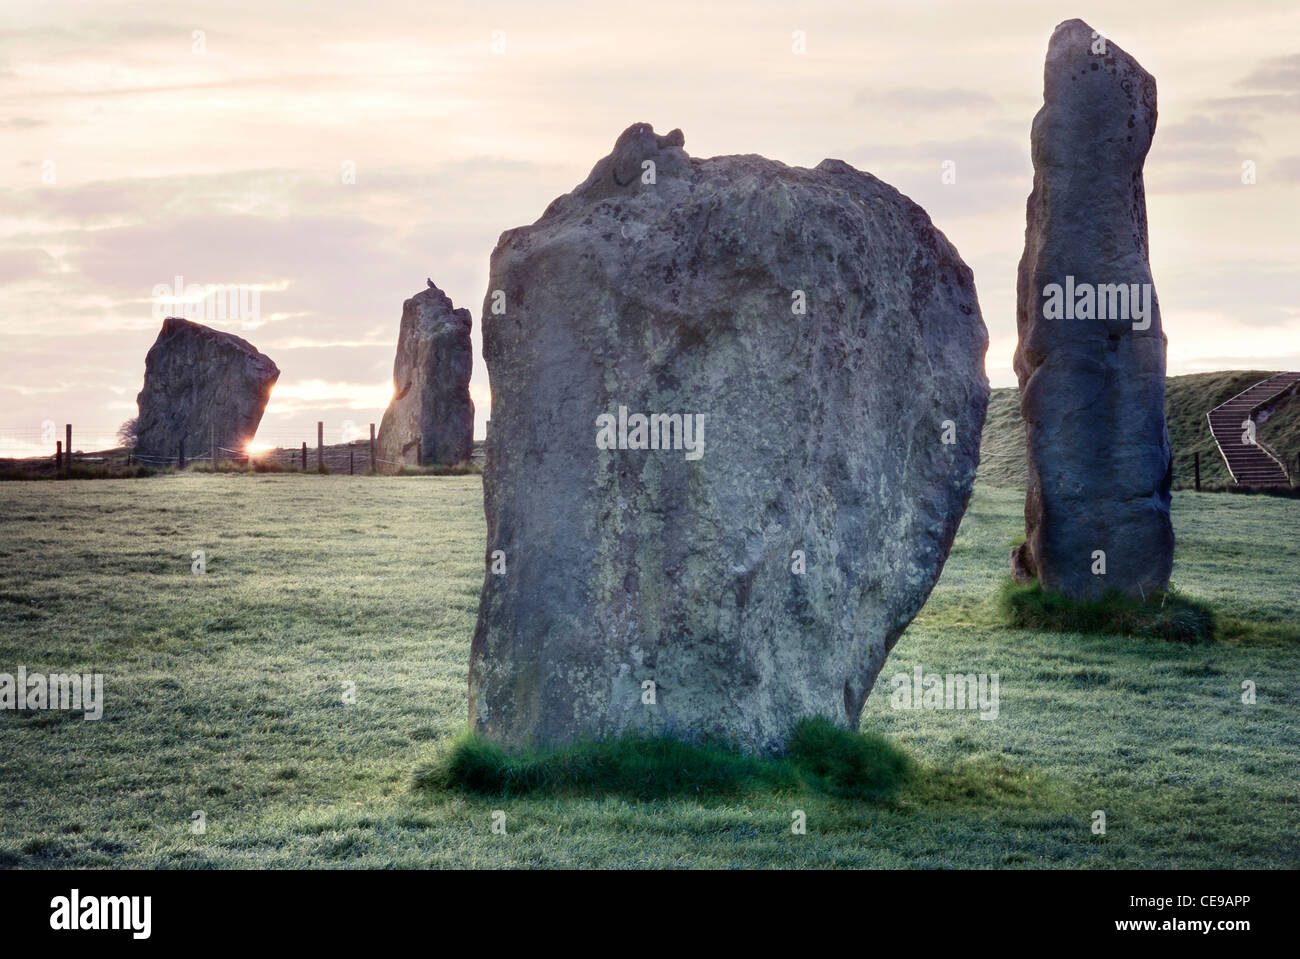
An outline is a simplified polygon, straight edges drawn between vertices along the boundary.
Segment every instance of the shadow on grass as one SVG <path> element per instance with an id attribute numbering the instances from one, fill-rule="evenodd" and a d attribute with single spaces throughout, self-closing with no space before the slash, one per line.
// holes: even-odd
<path id="1" fill-rule="evenodd" d="M 138 464 L 118 467 L 77 465 L 61 470 L 16 466 L 0 469 L 0 481 L 63 480 L 114 479 L 131 479 L 152 477 L 161 471 L 155 468 Z"/>
<path id="2" fill-rule="evenodd" d="M 1034 770 L 1022 768 L 1009 762 L 999 755 L 985 755 L 963 759 L 951 768 L 928 767 L 924 775 L 916 777 L 907 790 L 905 806 L 918 808 L 947 805 L 1007 808 L 1047 808 L 1059 805 L 1048 798 L 1056 794 L 1064 795 L 1061 785 Z"/>
<path id="3" fill-rule="evenodd" d="M 510 752 L 485 739 L 466 733 L 456 738 L 434 762 L 416 772 L 416 787 L 427 790 L 453 790 L 492 796 L 617 794 L 647 800 L 675 797 L 732 797 L 754 793 L 811 791 L 846 798 L 890 801 L 914 773 L 915 763 L 905 751 L 878 735 L 852 733 L 820 718 L 800 721 L 783 755 L 774 757 L 750 756 L 724 745 L 687 743 L 668 738 L 628 736 L 604 741 L 588 741 L 560 747 Z"/>
<path id="4" fill-rule="evenodd" d="M 1216 638 L 1225 643 L 1236 646 L 1263 647 L 1280 647 L 1300 645 L 1300 625 L 1291 620 L 1279 619 L 1275 610 L 1252 609 L 1248 611 L 1251 615 L 1250 619 L 1223 617 L 1216 618 Z"/>
<path id="5" fill-rule="evenodd" d="M 407 465 L 402 466 L 394 475 L 403 476 L 454 476 L 477 475 L 482 474 L 482 467 L 472 461 L 455 464 L 438 464 L 419 467 Z"/>
<path id="6" fill-rule="evenodd" d="M 1008 625 L 1017 628 L 1045 631 L 1093 634 L 1113 634 L 1190 643 L 1213 641 L 1215 634 L 1215 616 L 1207 606 L 1179 595 L 1174 589 L 1142 599 L 1130 598 L 1114 591 L 1097 601 L 1080 601 L 1043 590 L 1037 581 L 1023 585 L 1008 577 L 1003 583 L 999 597 L 999 607 Z"/>

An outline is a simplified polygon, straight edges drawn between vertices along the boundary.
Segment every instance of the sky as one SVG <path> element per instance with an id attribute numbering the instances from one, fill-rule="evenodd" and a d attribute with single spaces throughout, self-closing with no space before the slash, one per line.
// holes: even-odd
<path id="1" fill-rule="evenodd" d="M 491 252 L 502 231 L 535 221 L 551 201 L 576 186 L 632 122 L 683 130 L 690 155 L 756 153 L 799 167 L 838 157 L 885 180 L 923 205 L 972 268 L 991 343 L 986 365 L 993 386 L 1014 385 L 1015 279 L 1032 176 L 1028 130 L 1042 99 L 1043 56 L 1054 24 L 1078 16 L 1138 59 L 1157 80 L 1160 116 L 1146 171 L 1152 267 L 1169 344 L 1169 373 L 1300 367 L 1300 5 L 1290 0 L 1111 2 L 740 2 L 625 4 L 570 2 L 244 1 L 0 0 L 0 456 L 47 453 L 70 421 L 76 449 L 108 447 L 119 424 L 135 415 L 146 355 L 167 313 L 180 312 L 159 290 L 194 284 L 234 290 L 259 309 L 210 324 L 247 338 L 281 368 L 257 444 L 314 444 L 318 420 L 329 443 L 362 436 L 388 403 L 402 302 L 433 280 L 474 317 L 476 435 L 482 437 L 491 406 L 478 332 Z"/>

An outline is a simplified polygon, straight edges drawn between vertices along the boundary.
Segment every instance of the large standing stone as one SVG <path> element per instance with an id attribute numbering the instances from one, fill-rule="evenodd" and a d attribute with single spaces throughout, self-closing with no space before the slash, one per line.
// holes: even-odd
<path id="1" fill-rule="evenodd" d="M 394 395 L 383 416 L 377 439 L 377 456 L 391 469 L 395 463 L 416 464 L 418 455 L 425 464 L 454 464 L 468 461 L 472 454 L 474 410 L 468 386 L 472 371 L 471 316 L 467 308 L 455 309 L 450 298 L 429 279 L 427 288 L 404 302 L 394 368 Z"/>
<path id="2" fill-rule="evenodd" d="M 485 467 L 488 567 L 471 654 L 468 708 L 473 728 L 510 745 L 608 736 L 627 730 L 733 741 L 751 750 L 777 750 L 798 718 L 816 714 L 853 727 L 888 652 L 928 596 L 941 570 L 971 491 L 988 392 L 983 362 L 987 341 L 970 270 L 920 207 L 886 184 L 835 159 L 811 169 L 793 168 L 755 156 L 688 157 L 680 130 L 663 137 L 642 123 L 628 129 L 580 187 L 553 202 L 538 222 L 503 234 L 493 255 L 484 312 L 484 348 L 494 400 Z M 636 415 L 681 416 L 680 422 L 651 420 L 654 440 Z"/>
<path id="3" fill-rule="evenodd" d="M 139 412 L 136 452 L 140 457 L 174 461 L 184 439 L 187 458 L 207 455 L 214 433 L 218 446 L 228 450 L 243 450 L 255 434 L 280 371 L 275 363 L 242 338 L 177 317 L 166 318 L 158 337 L 147 355 L 143 389 L 137 396 Z"/>
<path id="4" fill-rule="evenodd" d="M 1012 554 L 1012 568 L 1022 582 L 1037 576 L 1043 588 L 1080 599 L 1097 598 L 1111 588 L 1136 596 L 1167 587 L 1172 565 L 1173 535 L 1170 517 L 1171 454 L 1164 414 L 1166 346 L 1149 265 L 1143 166 L 1156 125 L 1156 81 L 1130 56 L 1077 19 L 1060 24 L 1052 35 L 1046 60 L 1044 104 L 1032 123 L 1032 152 L 1035 176 L 1027 207 L 1026 243 L 1018 274 L 1018 348 L 1014 357 L 1028 439 L 1027 540 Z"/>

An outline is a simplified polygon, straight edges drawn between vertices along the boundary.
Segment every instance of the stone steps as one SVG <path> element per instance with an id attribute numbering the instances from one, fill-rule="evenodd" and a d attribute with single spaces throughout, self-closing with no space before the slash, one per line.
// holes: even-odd
<path id="1" fill-rule="evenodd" d="M 1213 435 L 1236 484 L 1250 487 L 1273 486 L 1290 486 L 1290 478 L 1285 468 L 1265 450 L 1259 446 L 1242 442 L 1244 420 L 1253 420 L 1257 411 L 1300 385 L 1300 372 L 1286 372 L 1274 375 L 1248 388 L 1209 412 L 1207 418 Z"/>

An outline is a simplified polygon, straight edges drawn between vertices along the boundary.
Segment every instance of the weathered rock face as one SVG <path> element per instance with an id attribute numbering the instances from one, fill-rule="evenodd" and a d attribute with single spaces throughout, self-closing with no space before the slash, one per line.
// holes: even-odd
<path id="1" fill-rule="evenodd" d="M 1028 441 L 1027 540 L 1012 556 L 1012 569 L 1022 582 L 1036 576 L 1044 588 L 1078 599 L 1097 598 L 1112 588 L 1134 596 L 1167 587 L 1172 565 L 1173 535 L 1170 514 L 1171 454 L 1164 414 L 1166 343 L 1149 267 L 1143 165 L 1156 125 L 1156 84 L 1134 59 L 1077 19 L 1060 24 L 1051 37 L 1046 63 L 1044 104 L 1032 123 L 1034 186 L 1027 205 L 1026 243 L 1018 274 L 1018 347 L 1015 358 Z"/>
<path id="2" fill-rule="evenodd" d="M 468 389 L 473 363 L 471 336 L 472 317 L 467 309 L 455 309 L 451 300 L 429 279 L 427 288 L 404 302 L 394 369 L 394 396 L 384 414 L 377 438 L 377 455 L 391 471 L 394 463 L 417 464 L 417 456 L 426 464 L 455 464 L 471 459 L 475 410 Z"/>
<path id="3" fill-rule="evenodd" d="M 242 450 L 255 434 L 280 371 L 275 363 L 242 338 L 180 318 L 165 318 L 159 336 L 147 354 L 144 386 L 137 398 L 139 413 L 136 452 L 140 457 L 169 460 L 176 459 L 183 438 L 188 458 L 208 455 L 214 431 L 218 446 L 230 450 Z"/>
<path id="4" fill-rule="evenodd" d="M 749 155 L 691 159 L 679 130 L 661 137 L 644 124 L 629 128 L 581 186 L 552 203 L 537 224 L 505 232 L 494 251 L 484 312 L 484 348 L 494 400 L 484 468 L 488 565 L 470 662 L 470 720 L 475 729 L 509 745 L 609 736 L 626 730 L 728 740 L 759 752 L 780 748 L 797 719 L 816 714 L 853 726 L 886 656 L 937 580 L 971 490 L 988 393 L 983 361 L 987 340 L 970 271 L 920 207 L 877 179 L 834 159 L 803 170 Z"/>

